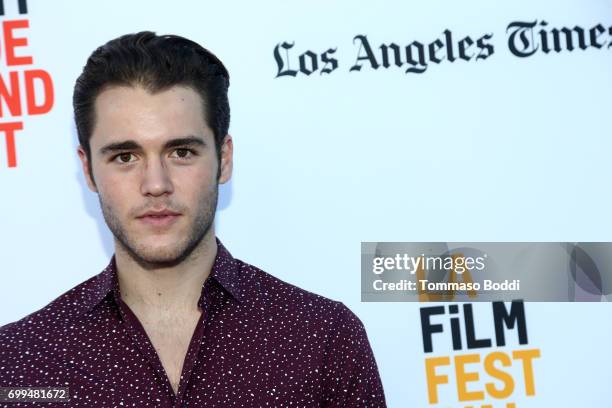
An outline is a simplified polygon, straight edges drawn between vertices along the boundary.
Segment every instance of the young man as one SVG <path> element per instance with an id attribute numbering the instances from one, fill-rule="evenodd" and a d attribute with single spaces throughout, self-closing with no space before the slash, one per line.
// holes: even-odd
<path id="1" fill-rule="evenodd" d="M 384 407 L 385 399 L 377 368 L 362 322 L 344 305 L 295 287 L 233 257 L 215 237 L 214 221 L 219 183 L 228 182 L 232 172 L 233 141 L 229 134 L 228 73 L 220 60 L 199 45 L 179 36 L 158 36 L 148 31 L 114 39 L 92 53 L 74 89 L 74 109 L 80 144 L 78 152 L 89 188 L 99 196 L 103 215 L 115 239 L 115 254 L 104 272 L 75 287 L 44 308 L 0 330 L 0 387 L 69 387 L 70 406 L 205 407 L 288 407 Z"/>

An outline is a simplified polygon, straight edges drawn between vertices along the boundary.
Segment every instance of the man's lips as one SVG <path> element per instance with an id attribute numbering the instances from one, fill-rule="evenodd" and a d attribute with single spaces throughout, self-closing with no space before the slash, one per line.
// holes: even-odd
<path id="1" fill-rule="evenodd" d="M 167 210 L 160 211 L 148 211 L 136 218 L 146 224 L 158 227 L 165 227 L 170 225 L 174 223 L 182 214 Z"/>
<path id="2" fill-rule="evenodd" d="M 137 218 L 140 218 L 148 216 L 160 216 L 158 217 L 165 216 L 172 216 L 179 215 L 181 214 L 170 210 L 164 209 L 165 210 L 154 211 L 156 210 L 151 210 L 144 213 Z"/>

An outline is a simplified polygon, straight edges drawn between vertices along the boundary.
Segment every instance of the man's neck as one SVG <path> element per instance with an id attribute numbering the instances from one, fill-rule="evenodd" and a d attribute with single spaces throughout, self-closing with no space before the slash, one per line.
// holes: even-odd
<path id="1" fill-rule="evenodd" d="M 159 313 L 177 311 L 190 311 L 197 310 L 197 303 L 201 293 L 201 288 L 211 271 L 217 251 L 214 233 L 207 235 L 187 258 L 182 262 L 171 267 L 145 268 L 134 259 L 124 248 L 116 244 L 116 253 L 115 257 L 121 296 L 122 300 L 131 307 L 147 313 Z"/>

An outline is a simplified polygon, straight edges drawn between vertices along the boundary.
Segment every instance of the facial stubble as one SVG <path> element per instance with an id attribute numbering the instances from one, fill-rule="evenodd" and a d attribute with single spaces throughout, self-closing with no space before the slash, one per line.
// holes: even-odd
<path id="1" fill-rule="evenodd" d="M 100 192 L 99 196 L 100 204 L 104 218 L 116 241 L 129 255 L 135 261 L 143 267 L 147 269 L 161 267 L 170 267 L 180 264 L 190 256 L 206 236 L 213 224 L 215 215 L 218 197 L 218 182 L 215 182 L 208 191 L 201 195 L 195 213 L 195 218 L 191 224 L 184 239 L 179 238 L 171 247 L 161 250 L 157 250 L 143 244 L 139 244 L 137 238 L 130 234 L 120 220 L 112 206 L 106 201 Z"/>

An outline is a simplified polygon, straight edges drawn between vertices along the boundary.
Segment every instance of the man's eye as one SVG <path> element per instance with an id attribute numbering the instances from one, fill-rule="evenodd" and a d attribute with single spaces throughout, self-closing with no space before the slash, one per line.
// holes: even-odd
<path id="1" fill-rule="evenodd" d="M 182 159 L 186 159 L 191 158 L 194 154 L 194 153 L 191 149 L 183 148 L 178 148 L 180 149 L 176 149 L 173 151 L 171 156 L 177 158 Z"/>
<path id="2" fill-rule="evenodd" d="M 122 153 L 117 155 L 116 155 L 113 160 L 114 161 L 121 163 L 128 163 L 134 161 L 135 157 L 132 153 Z"/>

